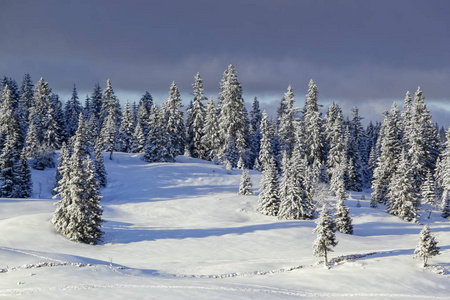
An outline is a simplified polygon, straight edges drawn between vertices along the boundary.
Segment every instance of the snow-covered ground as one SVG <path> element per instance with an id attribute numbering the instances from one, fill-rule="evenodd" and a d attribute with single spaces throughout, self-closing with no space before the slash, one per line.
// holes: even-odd
<path id="1" fill-rule="evenodd" d="M 312 253 L 314 221 L 280 221 L 273 217 L 263 216 L 256 211 L 257 196 L 237 196 L 241 171 L 235 169 L 229 176 L 224 167 L 192 158 L 178 157 L 176 163 L 145 163 L 136 155 L 115 153 L 113 162 L 104 157 L 108 175 L 108 186 L 102 190 L 105 224 L 103 241 L 95 246 L 74 243 L 56 233 L 50 221 L 54 208 L 51 192 L 55 170 L 33 171 L 34 191 L 33 199 L 0 199 L 0 298 L 11 299 L 289 299 L 297 298 L 410 299 L 450 299 L 450 222 L 443 219 L 435 212 L 429 220 L 423 216 L 421 222 L 429 224 L 441 248 L 441 255 L 430 259 L 431 267 L 424 269 L 419 259 L 412 259 L 422 225 L 408 223 L 385 213 L 383 209 L 370 209 L 368 200 L 361 201 L 361 208 L 355 206 L 362 193 L 352 193 L 346 203 L 350 208 L 354 223 L 354 235 L 337 234 L 338 245 L 330 256 L 333 261 L 331 268 L 326 269 Z M 256 192 L 259 187 L 260 173 L 249 171 Z"/>

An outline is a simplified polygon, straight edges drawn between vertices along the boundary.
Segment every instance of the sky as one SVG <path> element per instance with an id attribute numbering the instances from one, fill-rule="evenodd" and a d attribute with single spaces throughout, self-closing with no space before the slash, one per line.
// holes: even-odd
<path id="1" fill-rule="evenodd" d="M 334 101 L 349 115 L 352 107 L 357 105 L 365 121 L 381 119 L 381 115 L 395 101 L 401 107 L 406 91 L 414 93 L 420 85 L 434 121 L 447 128 L 450 123 L 450 0 L 403 1 L 368 0 L 364 1 L 338 0 L 229 0 L 225 1 L 205 0 L 130 0 L 126 1 L 104 0 L 51 1 L 47 0 L 0 0 L 0 76 L 12 77 L 20 84 L 25 73 L 29 73 L 35 82 L 42 76 L 63 101 L 68 99 L 75 83 L 82 101 L 98 81 L 103 88 L 108 78 L 120 100 L 137 101 L 148 90 L 158 104 L 167 98 L 171 82 L 176 81 L 186 105 L 192 98 L 192 85 L 195 74 L 199 71 L 204 81 L 205 95 L 217 99 L 223 72 L 230 63 L 234 65 L 243 88 L 245 102 L 250 105 L 254 97 L 258 97 L 262 108 L 273 112 L 289 85 L 293 87 L 297 106 L 303 107 L 309 80 L 314 79 L 319 91 L 319 103 L 326 107 Z"/>

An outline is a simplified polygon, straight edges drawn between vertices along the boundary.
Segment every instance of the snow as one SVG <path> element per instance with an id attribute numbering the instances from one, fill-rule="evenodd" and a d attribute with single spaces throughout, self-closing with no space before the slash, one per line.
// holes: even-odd
<path id="1" fill-rule="evenodd" d="M 174 163 L 147 163 L 141 160 L 139 155 L 114 153 L 112 162 L 105 153 L 105 163 L 108 174 L 108 186 L 101 191 L 105 222 L 103 242 L 96 246 L 73 243 L 57 233 L 50 222 L 55 208 L 51 193 L 55 169 L 33 172 L 34 191 L 32 199 L 0 199 L 0 298 L 15 299 L 173 299 L 253 299 L 334 298 L 375 299 L 447 299 L 450 288 L 450 223 L 434 212 L 429 220 L 425 211 L 419 221 L 430 226 L 431 232 L 437 239 L 442 254 L 429 259 L 429 267 L 423 269 L 421 259 L 412 259 L 423 225 L 408 223 L 386 213 L 382 205 L 377 209 L 370 208 L 370 190 L 363 193 L 350 192 L 350 197 L 345 202 L 353 219 L 354 235 L 335 234 L 339 243 L 329 255 L 330 267 L 326 269 L 319 258 L 314 257 L 312 248 L 314 221 L 280 221 L 275 217 L 265 216 L 257 212 L 257 195 L 241 196 L 237 194 L 242 170 L 235 170 L 229 175 L 224 167 L 200 160 L 179 156 Z M 261 177 L 260 172 L 250 171 L 254 192 L 258 191 Z M 361 208 L 356 207 L 357 200 L 364 194 L 367 200 L 360 200 Z"/>

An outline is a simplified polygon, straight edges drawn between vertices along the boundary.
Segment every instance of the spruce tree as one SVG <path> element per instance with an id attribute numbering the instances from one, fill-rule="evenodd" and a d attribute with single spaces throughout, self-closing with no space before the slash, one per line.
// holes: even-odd
<path id="1" fill-rule="evenodd" d="M 132 137 L 131 148 L 131 152 L 134 153 L 139 153 L 143 152 L 143 151 L 145 144 L 146 139 L 143 131 L 141 126 L 139 122 L 137 122 L 137 124 L 134 130 Z"/>
<path id="2" fill-rule="evenodd" d="M 220 139 L 218 121 L 218 117 L 216 109 L 212 96 L 207 103 L 206 109 L 205 122 L 203 130 L 202 148 L 206 149 L 205 155 L 208 160 L 212 161 L 218 154 L 220 146 Z"/>
<path id="3" fill-rule="evenodd" d="M 279 186 L 278 177 L 278 173 L 276 169 L 275 160 L 271 156 L 263 169 L 263 175 L 262 175 L 260 191 L 258 205 L 258 211 L 266 215 L 272 216 L 276 216 L 278 213 L 280 201 L 278 192 Z"/>
<path id="4" fill-rule="evenodd" d="M 242 174 L 239 187 L 239 195 L 252 195 L 253 193 L 252 188 L 252 184 L 251 179 L 248 172 L 248 169 L 244 169 L 242 172 Z"/>
<path id="5" fill-rule="evenodd" d="M 102 234 L 100 228 L 102 224 L 102 210 L 100 204 L 100 195 L 98 191 L 98 185 L 96 180 L 94 167 L 90 158 L 84 151 L 87 147 L 84 129 L 84 125 L 80 118 L 79 126 L 73 140 L 73 148 L 72 153 L 69 159 L 62 159 L 65 165 L 58 168 L 61 177 L 55 190 L 57 195 L 53 196 L 62 198 L 56 204 L 57 207 L 53 216 L 52 222 L 59 233 L 74 241 L 91 244 L 96 244 L 99 240 Z M 66 157 L 67 153 L 63 155 Z"/>
<path id="6" fill-rule="evenodd" d="M 436 205 L 437 203 L 436 187 L 434 179 L 432 174 L 430 170 L 428 170 L 425 180 L 422 185 L 420 190 L 421 192 L 422 199 L 422 203 L 425 204 L 432 206 L 430 207 L 432 208 L 428 209 L 429 215 L 428 213 L 428 218 L 430 218 L 433 209 Z"/>
<path id="7" fill-rule="evenodd" d="M 352 220 L 350 216 L 349 215 L 349 207 L 344 204 L 344 199 L 338 199 L 336 204 L 335 211 L 334 216 L 335 214 L 335 219 L 337 230 L 342 233 L 347 234 L 353 234 L 353 229 Z"/>
<path id="8" fill-rule="evenodd" d="M 103 104 L 103 99 L 102 90 L 99 84 L 100 83 L 96 83 L 90 98 L 91 100 L 91 110 L 90 117 L 95 116 L 95 118 L 99 123 L 101 119 L 102 108 Z M 96 125 L 99 129 L 101 124 L 100 123 Z"/>
<path id="9" fill-rule="evenodd" d="M 94 165 L 96 179 L 100 188 L 106 187 L 107 181 L 107 172 L 104 165 L 104 162 L 102 154 L 102 148 L 101 148 L 99 143 L 96 143 L 95 147 L 95 151 L 94 155 L 95 155 L 93 163 Z"/>
<path id="10" fill-rule="evenodd" d="M 195 77 L 195 81 L 193 85 L 194 98 L 192 104 L 192 108 L 191 119 L 192 123 L 188 131 L 191 136 L 191 143 L 190 147 L 191 151 L 193 157 L 203 159 L 205 158 L 205 154 L 208 149 L 205 149 L 202 140 L 203 140 L 206 112 L 204 102 L 206 98 L 203 93 L 203 81 L 198 72 Z"/>
<path id="11" fill-rule="evenodd" d="M 388 212 L 393 215 L 397 216 L 404 220 L 409 221 L 417 222 L 418 215 L 414 204 L 418 201 L 418 196 L 414 188 L 414 183 L 406 155 L 403 149 L 398 166 L 398 167 L 393 175 L 389 185 L 388 200 Z"/>
<path id="12" fill-rule="evenodd" d="M 372 185 L 373 192 L 371 197 L 378 203 L 386 203 L 388 199 L 388 192 L 390 183 L 398 165 L 401 151 L 401 144 L 400 117 L 398 109 L 395 103 L 394 103 L 391 109 L 390 113 L 386 114 L 382 126 L 382 132 L 380 132 L 379 140 L 381 145 L 380 154 L 377 159 L 377 165 L 374 171 Z"/>
<path id="13" fill-rule="evenodd" d="M 15 175 L 15 183 L 13 189 L 13 197 L 20 198 L 26 198 L 31 197 L 32 193 L 33 184 L 31 175 L 31 171 L 27 161 L 26 153 L 25 149 L 22 149 L 20 160 L 18 163 L 17 172 Z"/>
<path id="14" fill-rule="evenodd" d="M 182 107 L 182 103 L 178 87 L 174 81 L 170 87 L 169 98 L 163 102 L 161 109 L 161 125 L 163 126 L 161 129 L 167 132 L 173 148 L 175 152 L 174 153 L 175 156 L 184 154 L 185 144 L 185 129 L 183 117 L 183 114 L 180 109 Z"/>
<path id="15" fill-rule="evenodd" d="M 311 219 L 314 215 L 314 209 L 311 192 L 308 185 L 307 178 L 309 174 L 307 174 L 308 167 L 306 158 L 301 156 L 301 151 L 298 146 L 290 159 L 283 159 L 284 165 L 282 166 L 283 172 L 283 177 L 280 207 L 278 214 L 278 219 Z"/>
<path id="16" fill-rule="evenodd" d="M 263 115 L 261 122 L 261 126 L 260 129 L 262 137 L 260 141 L 260 149 L 259 156 L 258 158 L 262 168 L 264 170 L 269 163 L 272 158 L 274 157 L 274 153 L 272 143 L 272 136 L 270 131 L 267 113 L 264 110 Z"/>
<path id="17" fill-rule="evenodd" d="M 316 239 L 313 244 L 314 255 L 318 257 L 324 257 L 325 266 L 328 266 L 328 252 L 332 252 L 334 247 L 339 243 L 336 240 L 335 231 L 336 233 L 336 225 L 331 215 L 328 210 L 328 206 L 324 205 L 318 219 L 316 221 L 316 227 L 313 232 L 316 234 Z"/>
<path id="18" fill-rule="evenodd" d="M 129 153 L 131 152 L 131 147 L 133 134 L 135 128 L 131 109 L 130 108 L 129 101 L 127 100 L 124 107 L 123 115 L 121 124 L 118 133 L 117 140 L 118 146 L 117 146 L 119 151 Z"/>
<path id="19" fill-rule="evenodd" d="M 289 84 L 287 91 L 284 95 L 283 102 L 283 110 L 281 110 L 278 119 L 279 127 L 278 132 L 280 140 L 280 147 L 282 151 L 286 151 L 287 156 L 291 156 L 294 148 L 295 140 L 295 120 L 298 109 L 294 108 L 293 104 L 294 102 L 294 94 L 290 85 Z"/>
<path id="20" fill-rule="evenodd" d="M 305 153 L 309 166 L 313 166 L 316 168 L 320 168 L 324 153 L 322 130 L 322 121 L 318 103 L 318 90 L 316 85 L 311 78 L 308 88 L 308 94 L 306 95 L 305 106 L 303 112 L 303 123 L 302 121 L 304 132 L 303 140 L 305 151 Z"/>
<path id="21" fill-rule="evenodd" d="M 76 86 L 74 85 L 71 99 L 66 102 L 64 116 L 65 114 L 65 128 L 66 134 L 68 138 L 72 137 L 75 133 L 78 127 L 78 121 L 80 113 L 82 113 L 82 108 L 79 99 L 77 91 Z"/>
<path id="22" fill-rule="evenodd" d="M 219 151 L 219 155 L 224 159 L 230 137 L 234 140 L 239 155 L 244 155 L 248 146 L 247 143 L 248 125 L 244 101 L 242 97 L 242 88 L 237 76 L 236 70 L 232 64 L 230 64 L 225 72 L 221 84 L 219 124 L 219 131 L 221 144 Z M 247 156 L 243 158 L 247 161 Z"/>
<path id="23" fill-rule="evenodd" d="M 430 228 L 426 224 L 421 231 L 419 241 L 414 251 L 415 257 L 419 257 L 423 259 L 423 267 L 426 267 L 429 258 L 440 254 L 439 252 L 440 248 L 437 245 L 437 241 L 436 241 L 434 236 L 430 233 Z"/>
<path id="24" fill-rule="evenodd" d="M 444 148 L 440 156 L 439 160 L 439 164 L 437 165 L 436 176 L 436 182 L 439 189 L 439 193 L 441 201 L 441 214 L 443 218 L 450 218 L 450 126 L 446 132 L 446 141 L 444 145 Z"/>
<path id="25" fill-rule="evenodd" d="M 261 122 L 262 118 L 262 113 L 260 109 L 259 101 L 256 96 L 252 104 L 252 109 L 250 112 L 250 126 L 249 130 L 250 138 L 250 156 L 249 160 L 250 160 L 251 167 L 254 167 L 254 163 L 259 155 L 260 147 L 260 141 L 262 137 L 260 127 Z"/>

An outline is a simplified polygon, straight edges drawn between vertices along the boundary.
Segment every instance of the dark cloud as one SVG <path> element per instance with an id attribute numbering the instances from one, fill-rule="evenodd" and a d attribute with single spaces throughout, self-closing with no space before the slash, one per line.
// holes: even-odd
<path id="1" fill-rule="evenodd" d="M 168 90 L 170 83 L 175 80 L 184 94 L 189 95 L 194 76 L 199 71 L 203 76 L 207 95 L 217 95 L 220 78 L 230 61 L 235 64 L 248 102 L 255 96 L 278 102 L 289 84 L 293 86 L 299 102 L 303 103 L 309 79 L 314 78 L 319 88 L 321 100 L 327 103 L 336 101 L 346 107 L 358 105 L 363 113 L 381 110 L 381 103 L 388 110 L 393 100 L 402 101 L 406 90 L 414 91 L 420 84 L 428 99 L 447 107 L 450 94 L 449 80 L 450 60 L 449 20 L 450 2 L 445 0 L 423 1 L 407 0 L 356 1 L 236 0 L 223 1 L 195 0 L 113 1 L 99 0 L 93 1 L 3 0 L 0 4 L 0 26 L 2 34 L 0 49 L 0 73 L 20 80 L 26 71 L 36 80 L 43 75 L 57 93 L 69 94 L 74 82 L 84 92 L 89 92 L 96 82 L 104 83 L 110 77 L 116 90 L 127 91 L 132 95 L 139 95 L 147 90 L 154 94 L 164 95 Z M 445 115 L 440 110 L 440 119 L 445 120 Z"/>

